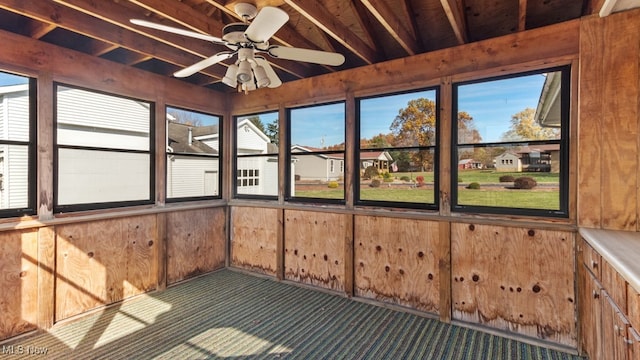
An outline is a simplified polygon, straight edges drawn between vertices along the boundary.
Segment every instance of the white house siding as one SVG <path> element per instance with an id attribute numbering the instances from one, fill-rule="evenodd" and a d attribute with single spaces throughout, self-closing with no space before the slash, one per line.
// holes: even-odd
<path id="1" fill-rule="evenodd" d="M 263 133 L 248 120 L 243 120 L 238 124 L 237 133 L 237 142 L 236 146 L 239 154 L 263 154 L 267 152 L 267 144 L 271 141 Z"/>
<path id="2" fill-rule="evenodd" d="M 200 141 L 206 145 L 210 147 L 219 151 L 219 138 L 216 133 L 216 137 L 195 137 L 195 139 Z"/>
<path id="3" fill-rule="evenodd" d="M 514 154 L 510 153 L 505 153 L 500 155 L 495 158 L 495 165 L 496 171 L 501 172 L 518 172 L 522 171 L 522 167 L 520 158 Z"/>
<path id="4" fill-rule="evenodd" d="M 139 200 L 145 200 L 150 198 L 150 155 L 146 154 L 68 149 L 59 149 L 58 183 L 57 204 L 62 205 Z"/>
<path id="5" fill-rule="evenodd" d="M 296 175 L 299 175 L 301 180 L 315 180 L 328 181 L 328 164 L 326 158 L 318 155 L 307 155 L 299 153 L 295 153 L 291 155 L 297 160 L 295 169 Z"/>
<path id="6" fill-rule="evenodd" d="M 218 195 L 218 176 L 219 160 L 215 158 L 192 157 L 177 155 L 171 155 L 168 157 L 167 170 L 167 198 L 191 197 L 204 196 L 213 196 Z"/>
<path id="7" fill-rule="evenodd" d="M 0 149 L 0 172 L 2 176 L 2 185 L 0 189 L 0 208 L 23 208 L 28 206 L 28 146 L 12 145 L 2 145 Z M 29 141 L 29 101 L 27 84 L 4 88 L 13 91 L 0 96 L 0 138 L 6 140 Z"/>
<path id="8" fill-rule="evenodd" d="M 150 125 L 150 109 L 148 104 L 129 99 L 84 90 L 59 87 L 57 94 L 57 124 L 62 124 L 89 127 L 95 127 L 94 131 L 98 132 L 102 129 L 117 130 L 124 133 L 148 133 Z M 113 143 L 111 147 L 118 145 Z"/>

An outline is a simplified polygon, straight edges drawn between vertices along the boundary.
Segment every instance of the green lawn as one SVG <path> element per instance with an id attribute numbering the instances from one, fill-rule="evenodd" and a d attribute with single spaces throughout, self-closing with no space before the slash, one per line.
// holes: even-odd
<path id="1" fill-rule="evenodd" d="M 499 178 L 504 175 L 510 175 L 515 178 L 523 176 L 533 177 L 538 183 L 559 183 L 559 173 L 541 172 L 498 172 L 494 170 L 458 170 L 458 177 L 463 183 L 477 182 L 481 184 L 484 183 L 499 183 Z M 417 176 L 423 176 L 426 183 L 432 183 L 434 180 L 434 172 L 414 172 L 410 173 L 406 172 L 391 173 L 393 177 L 399 179 L 403 176 L 407 176 L 411 179 L 415 180 Z"/>
<path id="2" fill-rule="evenodd" d="M 470 190 L 460 187 L 458 193 L 458 204 L 465 205 L 525 208 L 559 210 L 559 190 L 520 190 L 510 189 L 488 190 Z M 435 201 L 433 189 L 386 187 L 377 188 L 362 187 L 360 197 L 363 200 L 420 203 L 431 204 Z M 296 197 L 305 197 L 329 199 L 344 199 L 344 193 L 341 188 L 335 189 L 327 189 L 296 191 Z"/>

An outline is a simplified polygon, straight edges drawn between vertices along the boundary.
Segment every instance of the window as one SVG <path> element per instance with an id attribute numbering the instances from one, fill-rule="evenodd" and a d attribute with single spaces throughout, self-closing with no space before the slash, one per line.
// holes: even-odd
<path id="1" fill-rule="evenodd" d="M 193 111 L 171 107 L 166 107 L 167 121 L 167 146 L 166 150 L 167 156 L 167 200 L 169 201 L 211 198 L 220 196 L 220 126 L 220 117 Z"/>
<path id="2" fill-rule="evenodd" d="M 452 211 L 499 213 L 566 217 L 568 205 L 568 157 L 569 89 L 570 67 L 556 68 L 479 81 L 453 84 L 455 124 L 453 136 L 454 142 L 452 158 Z"/>
<path id="3" fill-rule="evenodd" d="M 436 208 L 437 170 L 437 134 L 438 102 L 436 89 L 425 90 L 359 99 L 357 105 L 360 144 L 357 159 L 359 166 L 356 184 L 357 203 L 409 207 Z"/>
<path id="4" fill-rule="evenodd" d="M 155 195 L 153 179 L 154 168 L 152 123 L 154 111 L 152 103 L 56 84 L 55 101 L 56 129 L 55 186 L 57 190 L 54 196 L 55 208 L 56 212 L 95 209 L 120 206 L 152 203 Z"/>
<path id="5" fill-rule="evenodd" d="M 290 151 L 289 156 L 291 164 L 290 173 L 292 180 L 287 182 L 289 198 L 303 201 L 312 199 L 316 200 L 321 199 L 326 202 L 344 202 L 344 169 L 330 165 L 335 161 L 343 161 L 345 153 L 345 102 L 291 109 L 288 110 Z"/>
<path id="6" fill-rule="evenodd" d="M 236 180 L 235 185 L 236 197 L 278 198 L 278 158 L 279 148 L 278 111 L 258 114 L 246 115 L 236 117 Z"/>
<path id="7" fill-rule="evenodd" d="M 35 214 L 35 206 L 36 196 L 34 191 L 36 186 L 35 181 L 35 88 L 36 84 L 35 80 L 26 77 L 0 72 L 0 217 L 8 217 Z"/>

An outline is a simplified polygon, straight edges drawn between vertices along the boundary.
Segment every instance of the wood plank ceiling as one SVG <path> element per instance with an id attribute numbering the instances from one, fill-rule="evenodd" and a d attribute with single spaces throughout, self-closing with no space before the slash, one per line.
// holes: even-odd
<path id="1" fill-rule="evenodd" d="M 162 75 L 171 76 L 174 72 L 228 48 L 222 45 L 137 26 L 129 22 L 132 17 L 220 37 L 224 26 L 239 20 L 233 9 L 236 2 L 251 2 L 260 9 L 265 6 L 277 6 L 288 13 L 290 19 L 270 40 L 271 44 L 338 52 L 346 57 L 345 63 L 337 67 L 326 66 L 267 57 L 283 82 L 299 79 L 404 57 L 544 26 L 577 18 L 598 11 L 592 9 L 592 0 L 290 0 L 41 0 L 35 1 L 13 0 L 0 0 L 0 30 L 11 32 Z M 230 59 L 212 66 L 182 80 L 223 92 L 235 90 L 221 83 L 227 67 L 234 60 Z"/>

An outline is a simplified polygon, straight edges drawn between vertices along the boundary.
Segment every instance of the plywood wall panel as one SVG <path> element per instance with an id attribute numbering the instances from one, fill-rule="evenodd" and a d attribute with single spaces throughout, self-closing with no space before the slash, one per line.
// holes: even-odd
<path id="1" fill-rule="evenodd" d="M 279 230 L 282 225 L 279 221 L 278 213 L 283 210 L 278 209 L 262 208 L 240 207 L 232 207 L 231 212 L 231 265 L 242 268 L 274 276 L 276 275 L 277 261 L 276 252 Z"/>
<path id="2" fill-rule="evenodd" d="M 604 33 L 605 51 L 603 57 L 603 66 L 606 71 L 600 96 L 604 97 L 602 134 L 604 151 L 602 166 L 602 193 L 605 194 L 602 202 L 603 228 L 608 229 L 637 231 L 638 200 L 638 121 L 639 80 L 640 32 L 640 12 L 618 14 L 614 19 L 606 20 L 604 24 Z"/>
<path id="3" fill-rule="evenodd" d="M 212 208 L 210 209 L 203 209 L 174 212 L 167 214 L 167 282 L 170 284 L 224 267 L 226 254 L 225 245 L 226 241 L 225 228 L 225 208 Z"/>
<path id="4" fill-rule="evenodd" d="M 423 311 L 437 313 L 439 309 L 439 278 L 437 248 L 439 240 L 439 222 L 381 217 L 373 216 L 356 216 L 354 233 L 355 253 L 355 295 L 398 304 Z"/>
<path id="5" fill-rule="evenodd" d="M 26 230 L 22 231 L 10 231 L 0 234 L 0 340 L 15 336 L 37 328 L 38 302 L 37 230 Z"/>
<path id="6" fill-rule="evenodd" d="M 60 320 L 106 304 L 110 304 L 154 289 L 156 285 L 157 268 L 156 235 L 156 215 L 143 216 L 63 225 L 56 227 L 56 264 L 55 319 Z"/>
<path id="7" fill-rule="evenodd" d="M 570 232 L 519 228 L 488 225 L 453 223 L 451 228 L 452 246 L 452 287 L 453 317 L 457 319 L 575 347 L 576 343 L 574 278 L 574 234 Z"/>
<path id="8" fill-rule="evenodd" d="M 291 280 L 335 290 L 344 291 L 345 281 L 344 256 L 345 231 L 352 231 L 346 228 L 346 217 L 350 215 L 308 211 L 285 210 L 285 278 Z"/>

